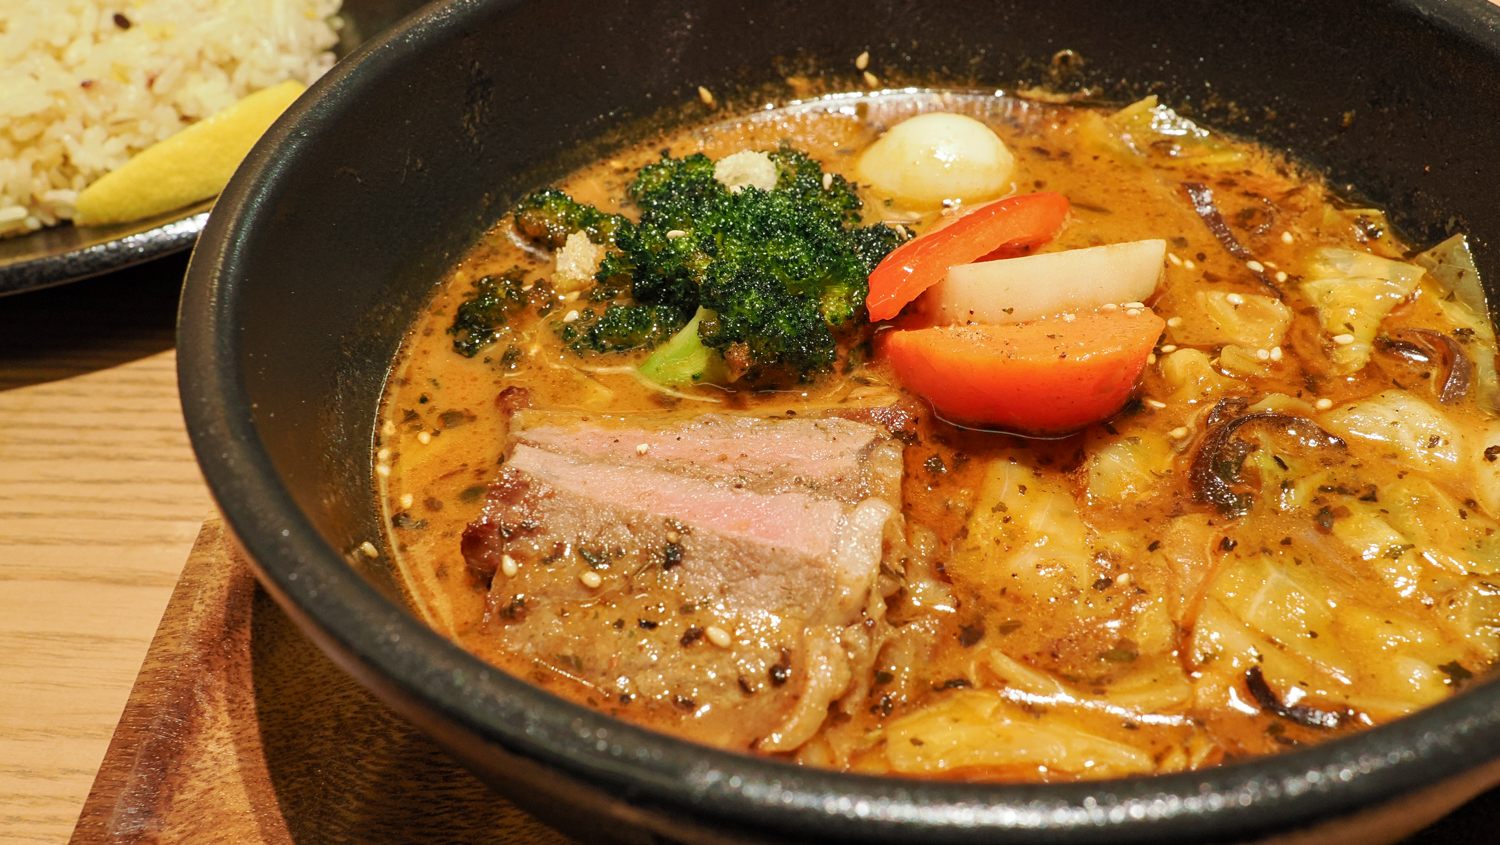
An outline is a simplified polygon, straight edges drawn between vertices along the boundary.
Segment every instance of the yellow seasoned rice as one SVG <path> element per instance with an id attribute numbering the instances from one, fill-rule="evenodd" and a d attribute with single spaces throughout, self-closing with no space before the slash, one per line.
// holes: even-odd
<path id="1" fill-rule="evenodd" d="M 136 153 L 253 92 L 293 78 L 309 84 L 332 65 L 338 0 L 0 0 L 0 192 L 0 237 L 31 231 L 71 219 L 77 192 Z"/>

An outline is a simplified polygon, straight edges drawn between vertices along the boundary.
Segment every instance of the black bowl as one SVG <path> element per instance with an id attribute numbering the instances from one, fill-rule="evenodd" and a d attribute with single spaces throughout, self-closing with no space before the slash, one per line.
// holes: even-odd
<path id="1" fill-rule="evenodd" d="M 1085 59 L 1072 80 L 1120 101 L 1154 91 L 1209 122 L 1291 150 L 1394 211 L 1396 222 L 1419 243 L 1466 230 L 1493 284 L 1500 233 L 1500 12 L 1483 2 L 1360 0 L 1141 3 L 846 0 L 737 3 L 464 0 L 431 6 L 342 63 L 272 129 L 219 200 L 192 259 L 181 315 L 181 389 L 192 440 L 214 495 L 269 591 L 336 660 L 517 802 L 573 833 L 622 841 L 1014 842 L 1147 842 L 1335 837 L 1345 841 L 1391 840 L 1422 825 L 1500 779 L 1500 685 L 1487 681 L 1438 706 L 1353 738 L 1205 772 L 1071 785 L 981 786 L 843 775 L 710 750 L 639 729 L 565 702 L 483 664 L 422 625 L 404 605 L 390 571 L 352 551 L 381 535 L 372 479 L 372 422 L 397 343 L 439 276 L 520 191 L 551 179 L 707 87 L 721 93 L 753 91 L 794 71 L 822 71 L 837 85 L 859 87 L 852 57 L 869 48 L 883 76 L 1001 87 L 1048 80 L 1053 53 L 1069 47 Z"/>

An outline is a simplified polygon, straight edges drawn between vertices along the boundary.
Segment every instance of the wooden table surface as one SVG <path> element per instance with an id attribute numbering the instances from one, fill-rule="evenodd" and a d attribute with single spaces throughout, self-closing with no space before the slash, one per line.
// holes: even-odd
<path id="1" fill-rule="evenodd" d="M 166 603 L 201 524 L 213 507 L 191 454 L 178 408 L 173 343 L 176 302 L 186 258 L 178 256 L 91 281 L 0 299 L 0 842 L 60 844 L 69 836 Z"/>

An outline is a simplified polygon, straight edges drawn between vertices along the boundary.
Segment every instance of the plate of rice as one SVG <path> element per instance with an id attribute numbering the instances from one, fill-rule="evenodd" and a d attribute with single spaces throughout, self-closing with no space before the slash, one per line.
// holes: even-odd
<path id="1" fill-rule="evenodd" d="M 190 127 L 220 119 L 257 92 L 309 85 L 362 40 L 421 4 L 416 0 L 5 0 L 6 13 L 0 16 L 0 67 L 6 68 L 6 83 L 0 86 L 0 296 L 81 279 L 189 248 L 202 227 L 213 199 L 204 196 L 170 209 L 154 210 L 145 202 L 146 215 L 135 219 L 91 221 L 79 212 L 79 197 L 94 183 Z"/>

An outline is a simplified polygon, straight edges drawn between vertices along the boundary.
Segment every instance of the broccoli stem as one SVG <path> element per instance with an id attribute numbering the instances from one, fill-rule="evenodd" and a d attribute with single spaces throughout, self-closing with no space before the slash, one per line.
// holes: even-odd
<path id="1" fill-rule="evenodd" d="M 653 382 L 668 386 L 678 386 L 703 383 L 723 383 L 727 374 L 723 359 L 716 351 L 704 345 L 699 334 L 699 326 L 706 319 L 713 319 L 714 313 L 700 306 L 688 323 L 658 348 L 639 366 L 638 371 L 643 377 Z"/>

